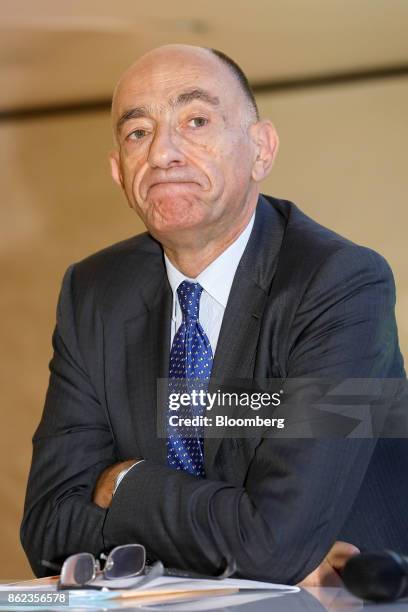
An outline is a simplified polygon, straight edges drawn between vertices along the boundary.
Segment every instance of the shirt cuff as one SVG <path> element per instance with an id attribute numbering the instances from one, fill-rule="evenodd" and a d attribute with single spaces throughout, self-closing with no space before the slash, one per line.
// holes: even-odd
<path id="1" fill-rule="evenodd" d="M 130 470 L 140 463 L 146 461 L 143 459 L 137 461 L 132 465 L 130 467 L 126 468 L 120 472 L 116 478 L 115 486 L 113 491 L 112 496 L 114 496 L 119 486 L 123 480 Z"/>

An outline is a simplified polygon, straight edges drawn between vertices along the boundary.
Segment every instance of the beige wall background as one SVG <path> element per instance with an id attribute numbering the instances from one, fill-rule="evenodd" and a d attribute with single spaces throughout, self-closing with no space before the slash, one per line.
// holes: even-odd
<path id="1" fill-rule="evenodd" d="M 0 449 L 0 545 L 0 578 L 4 580 L 32 575 L 19 543 L 18 533 L 31 454 L 31 437 L 40 417 L 48 379 L 48 362 L 51 356 L 51 335 L 54 324 L 56 302 L 63 273 L 68 265 L 107 245 L 143 230 L 142 226 L 110 179 L 107 154 L 112 144 L 108 111 L 5 121 L 0 124 L 0 180 L 2 197 L 0 207 L 0 367 L 2 438 Z M 305 212 L 323 224 L 359 243 L 372 247 L 387 258 L 395 274 L 398 302 L 397 313 L 402 351 L 408 355 L 407 197 L 408 79 L 402 77 L 301 89 L 257 96 L 262 114 L 273 119 L 281 138 L 280 152 L 272 173 L 263 186 L 263 192 L 295 201 Z M 129 53 L 127 63 L 134 58 Z"/>

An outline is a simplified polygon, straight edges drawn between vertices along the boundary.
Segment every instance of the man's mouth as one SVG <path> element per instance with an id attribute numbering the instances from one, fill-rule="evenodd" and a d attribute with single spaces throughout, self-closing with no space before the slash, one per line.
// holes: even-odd
<path id="1" fill-rule="evenodd" d="M 150 185 L 149 190 L 153 188 L 160 187 L 161 187 L 165 188 L 174 186 L 175 187 L 185 187 L 198 186 L 198 183 L 193 181 L 173 180 L 164 180 L 166 181 L 161 181 L 153 183 Z"/>

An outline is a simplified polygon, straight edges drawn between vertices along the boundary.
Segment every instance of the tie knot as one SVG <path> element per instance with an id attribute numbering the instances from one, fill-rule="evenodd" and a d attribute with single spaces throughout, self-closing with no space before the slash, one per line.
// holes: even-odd
<path id="1" fill-rule="evenodd" d="M 203 288 L 199 283 L 192 283 L 188 281 L 183 281 L 179 286 L 177 290 L 179 302 L 184 318 L 188 321 L 197 321 L 199 316 L 199 307 L 200 299 Z"/>

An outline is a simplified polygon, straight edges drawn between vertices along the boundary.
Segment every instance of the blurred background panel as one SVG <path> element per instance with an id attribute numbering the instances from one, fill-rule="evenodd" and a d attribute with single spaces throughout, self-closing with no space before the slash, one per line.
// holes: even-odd
<path id="1" fill-rule="evenodd" d="M 0 179 L 2 194 L 0 209 L 0 366 L 2 438 L 0 461 L 1 504 L 0 509 L 0 579 L 13 579 L 32 575 L 19 544 L 18 532 L 31 453 L 31 437 L 40 416 L 47 383 L 56 302 L 62 275 L 68 265 L 105 246 L 144 230 L 141 224 L 110 179 L 107 155 L 112 145 L 108 103 L 117 77 L 139 55 L 158 44 L 181 42 L 220 48 L 240 63 L 254 84 L 262 114 L 274 120 L 281 138 L 280 155 L 263 191 L 293 200 L 310 216 L 357 242 L 375 248 L 387 258 L 395 273 L 398 301 L 397 313 L 403 353 L 408 353 L 408 278 L 406 262 L 407 191 L 408 93 L 408 3 L 404 0 L 250 0 L 210 0 L 205 3 L 149 1 L 65 0 L 2 0 L 0 7 Z"/>

